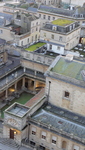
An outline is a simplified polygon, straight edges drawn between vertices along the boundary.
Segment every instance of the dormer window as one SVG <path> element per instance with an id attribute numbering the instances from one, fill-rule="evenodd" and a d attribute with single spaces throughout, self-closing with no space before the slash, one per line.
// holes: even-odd
<path id="1" fill-rule="evenodd" d="M 72 26 L 70 26 L 70 32 L 72 30 Z"/>
<path id="2" fill-rule="evenodd" d="M 80 14 L 80 17 L 83 18 L 83 14 Z"/>
<path id="3" fill-rule="evenodd" d="M 55 26 L 53 26 L 52 29 L 56 31 L 57 27 Z"/>
<path id="4" fill-rule="evenodd" d="M 50 16 L 48 16 L 48 20 L 50 20 Z"/>
<path id="5" fill-rule="evenodd" d="M 73 13 L 73 17 L 76 17 L 75 13 L 74 15 Z"/>
<path id="6" fill-rule="evenodd" d="M 73 24 L 73 30 L 75 28 L 75 24 Z"/>

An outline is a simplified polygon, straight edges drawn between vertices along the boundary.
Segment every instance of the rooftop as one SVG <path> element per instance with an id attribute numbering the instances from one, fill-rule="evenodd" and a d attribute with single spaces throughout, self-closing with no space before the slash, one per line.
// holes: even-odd
<path id="1" fill-rule="evenodd" d="M 85 117 L 83 116 L 81 116 L 79 115 L 66 110 L 59 107 L 57 107 L 49 103 L 47 105 L 43 105 L 43 107 L 42 107 L 35 113 L 34 114 L 32 117 L 33 120 L 37 122 L 40 122 L 43 126 L 46 125 L 49 127 L 50 125 L 50 129 L 54 129 L 52 130 L 59 132 L 59 130 L 62 130 L 62 134 L 64 131 L 64 134 L 67 133 L 69 137 L 70 134 L 72 134 L 76 137 L 83 138 L 85 138 L 85 127 L 84 129 L 85 123 Z"/>
<path id="2" fill-rule="evenodd" d="M 84 74 L 83 73 L 85 70 L 85 63 L 80 61 L 72 60 L 71 61 L 64 58 L 65 57 L 60 57 L 60 58 L 56 64 L 55 64 L 53 68 L 51 68 L 51 71 L 58 74 L 66 76 L 77 79 L 78 80 L 85 80 L 84 78 Z"/>
<path id="3" fill-rule="evenodd" d="M 47 43 L 39 42 L 37 43 L 36 43 L 32 45 L 25 49 L 25 50 L 30 51 L 34 51 L 46 44 Z"/>
<path id="4" fill-rule="evenodd" d="M 61 8 L 56 8 L 42 5 L 41 4 L 38 10 L 39 11 L 43 11 L 47 13 L 54 13 L 55 15 L 59 14 L 65 16 L 73 16 L 74 12 L 73 10 L 68 10 Z"/>
<path id="5" fill-rule="evenodd" d="M 17 116 L 22 117 L 28 112 L 29 108 L 27 108 L 27 107 L 22 105 L 18 103 L 15 103 L 12 105 L 7 109 L 6 108 L 6 112 L 8 112 Z"/>
<path id="6" fill-rule="evenodd" d="M 52 21 L 52 24 L 60 26 L 66 26 L 74 22 L 75 21 L 64 19 L 59 19 Z"/>

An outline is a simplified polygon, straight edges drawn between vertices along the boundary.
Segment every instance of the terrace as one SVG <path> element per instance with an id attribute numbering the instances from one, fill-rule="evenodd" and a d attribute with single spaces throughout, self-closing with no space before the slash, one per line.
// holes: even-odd
<path id="1" fill-rule="evenodd" d="M 79 56 L 83 58 L 84 56 L 85 58 L 85 45 L 83 44 L 79 44 L 70 51 L 79 53 Z"/>
<path id="2" fill-rule="evenodd" d="M 64 19 L 59 19 L 52 21 L 52 24 L 60 26 L 66 26 L 73 23 L 75 21 Z"/>
<path id="3" fill-rule="evenodd" d="M 35 43 L 27 48 L 25 50 L 33 52 L 34 51 L 35 51 L 40 48 L 44 46 L 46 43 L 40 42 L 36 43 Z"/>

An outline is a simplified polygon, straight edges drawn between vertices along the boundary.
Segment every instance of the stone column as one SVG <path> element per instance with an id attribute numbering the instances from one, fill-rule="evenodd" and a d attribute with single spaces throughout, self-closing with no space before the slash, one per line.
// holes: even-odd
<path id="1" fill-rule="evenodd" d="M 35 72 L 35 77 L 36 75 L 36 70 Z"/>
<path id="2" fill-rule="evenodd" d="M 26 88 L 25 87 L 25 77 L 23 77 L 22 82 L 22 89 Z"/>
<path id="3" fill-rule="evenodd" d="M 17 81 L 14 86 L 15 86 L 15 92 L 17 92 Z"/>
<path id="4" fill-rule="evenodd" d="M 36 85 L 36 80 L 34 80 L 34 86 L 33 91 L 35 91 Z"/>
<path id="5" fill-rule="evenodd" d="M 25 66 L 23 71 L 26 72 L 26 69 Z"/>

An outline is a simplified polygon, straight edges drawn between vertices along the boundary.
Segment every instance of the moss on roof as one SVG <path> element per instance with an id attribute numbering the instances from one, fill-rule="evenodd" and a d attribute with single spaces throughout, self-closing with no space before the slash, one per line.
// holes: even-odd
<path id="1" fill-rule="evenodd" d="M 35 44 L 34 44 L 24 50 L 32 51 L 35 51 L 36 50 L 40 47 L 46 44 L 46 43 L 39 42 Z"/>
<path id="2" fill-rule="evenodd" d="M 81 72 L 83 70 L 85 70 L 85 64 L 81 62 L 77 61 L 69 61 L 63 58 L 60 58 L 58 62 L 54 67 L 54 68 L 51 69 L 52 72 L 56 72 L 56 73 L 71 77 L 72 78 L 74 78 L 78 80 L 83 80 Z"/>
<path id="3" fill-rule="evenodd" d="M 64 19 L 58 19 L 53 21 L 52 20 L 52 24 L 61 26 L 65 26 L 70 24 L 74 22 L 75 21 Z"/>

